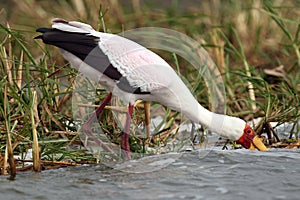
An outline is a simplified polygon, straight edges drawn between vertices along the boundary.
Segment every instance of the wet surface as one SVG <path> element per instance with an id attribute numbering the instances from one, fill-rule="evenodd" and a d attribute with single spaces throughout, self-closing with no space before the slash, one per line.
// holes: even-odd
<path id="1" fill-rule="evenodd" d="M 15 181 L 10 181 L 5 177 L 0 177 L 0 183 L 1 199 L 118 199 L 275 199 L 299 199 L 300 191 L 300 181 L 299 177 L 300 171 L 300 150 L 272 149 L 268 152 L 263 152 L 244 150 L 230 150 L 224 151 L 215 149 L 210 151 L 202 150 L 198 152 L 192 152 L 181 154 L 174 154 L 150 157 L 150 159 L 131 162 L 117 167 L 114 169 L 109 169 L 99 165 L 63 168 L 54 170 L 50 170 L 39 173 L 28 172 L 24 173 L 19 173 Z M 149 167 L 153 166 L 153 171 L 149 171 Z M 147 171 L 142 169 L 147 167 Z"/>

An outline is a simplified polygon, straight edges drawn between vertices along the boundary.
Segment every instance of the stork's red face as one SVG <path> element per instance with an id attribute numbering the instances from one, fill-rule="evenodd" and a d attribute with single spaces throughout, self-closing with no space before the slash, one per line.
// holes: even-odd
<path id="1" fill-rule="evenodd" d="M 255 133 L 251 127 L 247 124 L 246 124 L 243 135 L 239 138 L 236 142 L 240 144 L 244 147 L 251 150 L 255 150 L 255 148 L 256 148 L 261 151 L 266 151 L 268 150 L 264 144 L 263 144 L 261 140 Z"/>

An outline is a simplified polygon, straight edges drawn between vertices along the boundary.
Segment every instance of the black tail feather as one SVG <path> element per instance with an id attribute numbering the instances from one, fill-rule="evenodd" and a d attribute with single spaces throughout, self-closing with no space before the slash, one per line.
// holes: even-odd
<path id="1" fill-rule="evenodd" d="M 114 80 L 119 80 L 122 76 L 120 72 L 111 64 L 107 56 L 101 50 L 98 45 L 99 38 L 93 36 L 86 33 L 70 32 L 62 31 L 57 29 L 49 28 L 38 28 L 37 32 L 44 33 L 34 38 L 36 39 L 42 39 L 43 42 L 47 44 L 53 45 L 66 51 L 81 59 L 81 60 L 97 70 Z"/>
<path id="2" fill-rule="evenodd" d="M 49 28 L 39 28 L 35 31 L 39 32 L 43 33 L 43 34 L 36 37 L 33 39 L 42 39 L 43 42 L 47 44 L 53 45 L 57 47 L 65 50 L 73 54 L 83 60 L 87 57 L 92 50 L 98 46 L 98 44 L 99 38 L 93 36 L 86 33 L 70 32 L 62 31 L 57 29 Z"/>
<path id="3" fill-rule="evenodd" d="M 45 27 L 36 29 L 36 33 L 37 32 L 43 33 L 48 32 L 52 30 L 51 28 L 43 28 Z"/>

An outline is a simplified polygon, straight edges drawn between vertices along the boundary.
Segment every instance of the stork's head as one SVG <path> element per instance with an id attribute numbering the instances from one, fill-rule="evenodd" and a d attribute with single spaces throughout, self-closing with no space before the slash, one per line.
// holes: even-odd
<path id="1" fill-rule="evenodd" d="M 263 144 L 261 140 L 255 133 L 251 127 L 247 124 L 246 124 L 244 129 L 243 134 L 236 142 L 240 144 L 244 147 L 248 149 L 253 150 L 257 149 L 261 151 L 266 151 L 268 150 L 264 144 Z"/>
<path id="2" fill-rule="evenodd" d="M 220 135 L 228 138 L 235 141 L 240 144 L 245 148 L 252 150 L 259 149 L 257 150 L 263 151 L 267 151 L 267 150 L 266 146 L 262 143 L 261 139 L 257 136 L 251 127 L 243 120 L 237 117 L 227 116 L 222 115 L 218 114 L 215 114 L 213 118 L 213 122 L 217 124 L 221 124 L 221 126 L 214 125 L 215 129 L 211 131 L 215 131 L 216 133 L 220 133 Z"/>

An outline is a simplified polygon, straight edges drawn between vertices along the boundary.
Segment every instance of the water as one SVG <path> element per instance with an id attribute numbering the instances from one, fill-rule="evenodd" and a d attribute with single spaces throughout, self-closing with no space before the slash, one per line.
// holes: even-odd
<path id="1" fill-rule="evenodd" d="M 299 199 L 300 193 L 300 181 L 299 177 L 300 171 L 300 150 L 272 149 L 268 152 L 263 152 L 244 150 L 230 150 L 224 151 L 216 149 L 208 152 L 204 150 L 197 152 L 192 152 L 181 154 L 172 154 L 152 157 L 139 161 L 134 161 L 118 166 L 114 169 L 109 169 L 99 165 L 63 168 L 54 170 L 44 171 L 40 173 L 29 172 L 23 173 L 19 173 L 15 181 L 10 181 L 5 177 L 0 177 L 0 199 L 10 200 L 11 199 L 62 199 L 126 199 L 130 200 L 139 199 L 275 199 Z M 149 170 L 151 166 L 154 170 Z M 140 173 L 132 173 L 136 171 Z"/>

